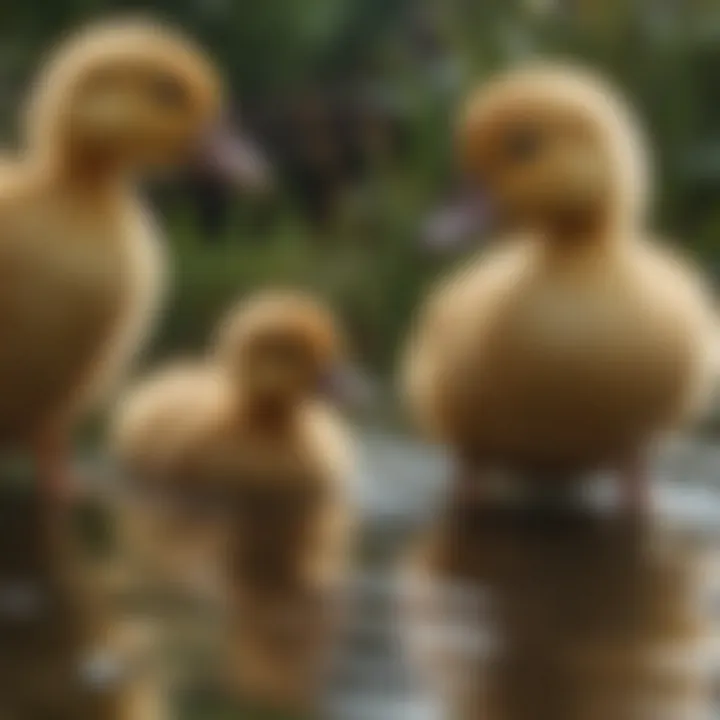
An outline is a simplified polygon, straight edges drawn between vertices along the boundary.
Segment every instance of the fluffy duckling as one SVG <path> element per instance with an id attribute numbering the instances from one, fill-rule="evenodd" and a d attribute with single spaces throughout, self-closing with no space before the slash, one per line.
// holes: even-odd
<path id="1" fill-rule="evenodd" d="M 221 148 L 212 134 L 222 105 L 221 81 L 208 58 L 186 38 L 150 21 L 129 20 L 92 25 L 66 41 L 51 57 L 30 98 L 26 127 L 26 144 L 16 160 L 4 163 L 0 177 L 0 409 L 0 445 L 33 452 L 43 484 L 58 491 L 64 486 L 66 442 L 71 423 L 105 396 L 123 373 L 150 328 L 159 308 L 164 264 L 155 226 L 137 196 L 137 181 L 149 171 L 179 163 L 202 145 L 209 155 L 235 158 L 235 169 L 240 172 L 240 155 L 227 152 L 228 138 L 223 135 Z"/>
<path id="2" fill-rule="evenodd" d="M 149 509 L 154 536 L 142 552 L 147 562 L 147 546 L 152 543 L 158 562 L 183 582 L 195 580 L 219 558 L 222 591 L 229 593 L 232 625 L 229 670 L 232 686 L 261 701 L 295 706 L 310 703 L 326 630 L 325 600 L 335 583 L 341 580 L 348 549 L 350 518 L 346 503 L 346 483 L 351 467 L 351 453 L 346 430 L 320 392 L 337 389 L 344 349 L 333 318 L 317 301 L 301 293 L 268 291 L 238 305 L 221 325 L 213 352 L 205 362 L 179 364 L 148 381 L 125 400 L 117 415 L 111 442 L 120 461 L 146 485 L 190 500 L 184 511 L 165 506 L 176 522 L 159 522 L 156 511 Z M 222 509 L 225 523 L 199 511 L 200 507 Z"/>
<path id="3" fill-rule="evenodd" d="M 716 333 L 710 296 L 699 273 L 680 255 L 660 242 L 645 226 L 651 175 L 642 135 L 622 100 L 600 79 L 583 70 L 557 65 L 540 65 L 512 71 L 490 82 L 471 98 L 460 124 L 459 151 L 473 187 L 482 185 L 482 197 L 473 190 L 470 214 L 456 211 L 443 230 L 468 228 L 467 218 L 486 219 L 492 210 L 513 228 L 493 248 L 468 262 L 437 288 L 419 317 L 405 360 L 405 390 L 415 416 L 427 433 L 457 449 L 464 476 L 491 465 L 560 477 L 604 466 L 619 470 L 627 503 L 637 506 L 646 503 L 646 456 L 652 442 L 693 418 L 709 393 Z"/>

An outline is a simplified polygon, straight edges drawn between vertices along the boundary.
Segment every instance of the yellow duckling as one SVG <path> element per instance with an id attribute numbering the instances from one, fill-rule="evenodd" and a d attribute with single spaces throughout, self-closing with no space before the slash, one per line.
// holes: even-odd
<path id="1" fill-rule="evenodd" d="M 116 457 L 147 486 L 192 501 L 183 508 L 166 503 L 164 521 L 149 507 L 153 536 L 133 530 L 135 539 L 145 536 L 140 553 L 146 563 L 151 554 L 168 579 L 190 585 L 212 566 L 222 574 L 221 591 L 229 594 L 232 622 L 229 669 L 232 686 L 262 701 L 292 705 L 307 704 L 316 688 L 312 684 L 324 646 L 321 637 L 327 629 L 324 598 L 342 577 L 348 551 L 350 523 L 346 492 L 352 454 L 346 429 L 317 390 L 340 388 L 335 371 L 342 368 L 343 347 L 333 317 L 312 298 L 300 293 L 266 291 L 234 308 L 220 327 L 215 347 L 206 361 L 180 363 L 148 380 L 125 400 L 117 414 L 111 441 Z M 210 506 L 221 512 L 223 523 L 216 513 L 202 513 Z"/>
<path id="2" fill-rule="evenodd" d="M 234 158 L 234 169 L 241 169 L 240 153 L 228 153 L 226 136 L 220 149 L 212 133 L 222 104 L 220 80 L 207 57 L 183 36 L 150 21 L 130 20 L 93 25 L 72 37 L 57 50 L 40 77 L 30 98 L 26 127 L 26 145 L 16 160 L 4 163 L 0 177 L 0 445 L 29 450 L 36 456 L 40 478 L 49 487 L 60 489 L 65 471 L 66 437 L 74 420 L 104 396 L 119 378 L 147 334 L 158 311 L 164 264 L 157 231 L 137 194 L 137 180 L 151 169 L 167 167 L 193 154 L 198 146 L 225 159 Z"/>
<path id="3" fill-rule="evenodd" d="M 517 471 L 566 476 L 603 466 L 618 469 L 629 504 L 645 503 L 645 465 L 649 447 L 662 433 L 680 427 L 695 415 L 710 391 L 716 331 L 710 296 L 699 273 L 677 253 L 660 243 L 644 225 L 650 192 L 650 172 L 643 139 L 627 108 L 615 92 L 592 74 L 570 67 L 547 65 L 513 71 L 488 83 L 469 103 L 460 126 L 460 153 L 471 179 L 482 184 L 489 204 L 516 229 L 489 251 L 471 260 L 435 290 L 420 317 L 404 361 L 405 391 L 416 418 L 428 433 L 458 450 L 464 474 L 496 464 Z M 455 212 L 451 225 L 435 226 L 434 239 L 448 239 L 446 231 L 468 228 L 468 215 Z M 478 196 L 470 212 L 476 221 L 488 211 Z"/>

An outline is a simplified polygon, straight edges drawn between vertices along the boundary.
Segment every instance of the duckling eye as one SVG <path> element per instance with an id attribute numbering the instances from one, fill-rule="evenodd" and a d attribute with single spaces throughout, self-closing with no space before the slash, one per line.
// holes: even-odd
<path id="1" fill-rule="evenodd" d="M 514 162 L 527 162 L 535 158 L 538 154 L 542 145 L 542 139 L 538 130 L 530 127 L 516 128 L 508 134 L 505 140 L 504 147 L 505 154 L 510 161 Z"/>
<path id="2" fill-rule="evenodd" d="M 302 359 L 302 354 L 299 349 L 292 345 L 279 345 L 274 348 L 274 355 L 276 359 L 289 365 L 299 363 Z"/>
<path id="3" fill-rule="evenodd" d="M 166 75 L 160 75 L 153 80 L 152 87 L 152 93 L 156 102 L 167 108 L 174 109 L 180 109 L 188 105 L 189 99 L 186 89 L 182 83 L 176 78 Z"/>

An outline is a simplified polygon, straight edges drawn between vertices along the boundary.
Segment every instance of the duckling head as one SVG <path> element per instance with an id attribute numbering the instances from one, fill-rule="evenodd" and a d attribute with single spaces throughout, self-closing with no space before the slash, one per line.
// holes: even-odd
<path id="1" fill-rule="evenodd" d="M 335 319 L 328 309 L 314 298 L 302 292 L 285 290 L 268 290 L 254 296 L 231 310 L 219 329 L 215 351 L 219 360 L 237 381 L 242 394 L 255 400 L 272 404 L 293 404 L 311 396 L 321 394 L 341 401 L 354 395 L 354 375 L 347 361 L 346 344 Z"/>
<path id="2" fill-rule="evenodd" d="M 142 171 L 176 165 L 193 158 L 200 148 L 215 161 L 222 157 L 225 163 L 220 171 L 242 174 L 250 181 L 257 166 L 239 138 L 232 148 L 229 133 L 220 130 L 220 117 L 223 105 L 222 81 L 212 62 L 199 47 L 180 33 L 152 20 L 134 18 L 98 23 L 85 28 L 62 43 L 49 60 L 30 97 L 26 127 L 29 152 L 43 160 L 61 164 L 65 170 Z M 235 159 L 231 168 L 227 158 Z"/>
<path id="3" fill-rule="evenodd" d="M 551 238 L 600 233 L 640 223 L 648 201 L 650 172 L 642 134 L 624 102 L 605 82 L 588 71 L 564 65 L 539 65 L 512 71 L 491 81 L 469 99 L 458 128 L 458 154 L 470 189 L 463 201 L 441 220 L 435 218 L 435 240 L 444 241 L 454 230 L 457 237 L 491 218 L 520 229 L 538 231 Z"/>

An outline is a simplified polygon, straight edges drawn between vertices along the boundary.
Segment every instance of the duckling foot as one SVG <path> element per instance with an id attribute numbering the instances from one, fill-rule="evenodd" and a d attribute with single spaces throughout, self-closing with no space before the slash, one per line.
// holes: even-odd
<path id="1" fill-rule="evenodd" d="M 631 517 L 644 517 L 650 513 L 652 505 L 652 499 L 650 489 L 650 479 L 646 460 L 642 457 L 636 457 L 620 466 L 618 473 L 618 478 L 620 485 L 620 500 L 623 511 Z"/>

